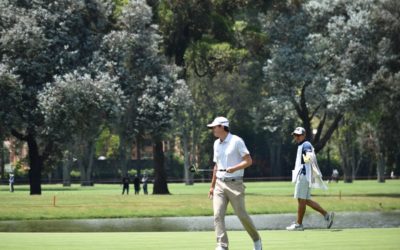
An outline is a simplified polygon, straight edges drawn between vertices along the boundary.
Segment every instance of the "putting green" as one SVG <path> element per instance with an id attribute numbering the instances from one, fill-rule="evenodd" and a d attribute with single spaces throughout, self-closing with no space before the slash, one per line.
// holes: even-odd
<path id="1" fill-rule="evenodd" d="M 155 233 L 0 233 L 0 249 L 27 250 L 55 250 L 109 250 L 113 249 L 124 250 L 138 249 L 153 250 L 207 250 L 214 249 L 215 245 L 213 232 L 168 232 L 160 233 Z M 272 250 L 275 249 L 293 249 L 299 250 L 320 249 L 327 250 L 331 249 L 350 250 L 359 250 L 377 249 L 381 250 L 392 249 L 399 249 L 398 240 L 400 233 L 400 228 L 388 228 L 384 229 L 357 229 L 335 230 L 307 230 L 303 232 L 271 231 L 261 231 L 264 249 Z M 252 243 L 246 232 L 242 231 L 233 231 L 228 233 L 230 240 L 230 250 L 237 250 L 252 249 Z"/>

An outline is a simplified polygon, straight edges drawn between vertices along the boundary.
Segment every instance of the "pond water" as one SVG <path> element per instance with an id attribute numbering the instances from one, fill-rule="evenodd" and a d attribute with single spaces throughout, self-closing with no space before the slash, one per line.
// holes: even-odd
<path id="1" fill-rule="evenodd" d="M 213 218 L 209 216 L 204 217 L 172 217 L 150 218 L 130 218 L 108 219 L 91 219 L 69 220 L 45 220 L 11 221 L 0 221 L 0 232 L 151 232 L 174 231 L 213 231 Z M 341 212 L 335 213 L 335 220 L 332 229 L 356 228 L 371 228 L 400 227 L 400 211 L 394 211 L 392 212 Z M 296 219 L 296 214 L 272 214 L 270 215 L 251 215 L 256 226 L 260 230 L 283 229 Z M 325 223 L 321 215 L 314 212 L 305 215 L 303 225 L 307 228 L 325 228 Z M 236 216 L 226 216 L 226 226 L 228 230 L 244 230 Z"/>

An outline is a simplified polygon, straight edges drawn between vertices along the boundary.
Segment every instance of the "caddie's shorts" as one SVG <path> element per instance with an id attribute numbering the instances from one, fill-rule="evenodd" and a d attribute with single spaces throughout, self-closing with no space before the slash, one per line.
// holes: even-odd
<path id="1" fill-rule="evenodd" d="M 303 199 L 307 200 L 311 199 L 311 190 L 309 186 L 309 182 L 307 180 L 306 176 L 302 174 L 301 173 L 298 177 L 295 187 L 294 199 L 295 198 Z"/>

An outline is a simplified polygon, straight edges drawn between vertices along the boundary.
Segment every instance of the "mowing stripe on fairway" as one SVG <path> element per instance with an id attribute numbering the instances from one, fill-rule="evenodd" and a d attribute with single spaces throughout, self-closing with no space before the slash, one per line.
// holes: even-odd
<path id="1" fill-rule="evenodd" d="M 215 245 L 213 232 L 166 232 L 162 233 L 157 232 L 153 233 L 0 233 L 0 249 L 27 250 L 104 250 L 110 250 L 114 249 L 123 250 L 139 249 L 148 250 L 207 250 L 214 249 Z M 357 229 L 335 230 L 307 230 L 303 232 L 271 231 L 260 231 L 264 248 L 269 250 L 288 249 L 305 250 L 313 249 L 334 250 L 338 249 L 343 250 L 360 250 L 377 249 L 381 250 L 392 249 L 399 249 L 398 240 L 400 233 L 400 228 L 386 228 L 382 229 Z M 252 243 L 246 232 L 242 231 L 229 231 L 230 245 L 230 250 L 239 250 L 252 249 Z"/>

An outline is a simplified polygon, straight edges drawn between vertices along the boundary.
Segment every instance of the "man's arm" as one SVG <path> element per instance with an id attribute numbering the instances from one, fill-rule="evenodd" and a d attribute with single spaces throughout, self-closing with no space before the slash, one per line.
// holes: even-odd
<path id="1" fill-rule="evenodd" d="M 234 166 L 227 168 L 226 172 L 229 173 L 234 173 L 234 172 L 239 170 L 244 169 L 252 165 L 252 159 L 250 155 L 251 154 L 248 154 L 242 157 L 242 161 L 238 164 Z"/>
<path id="2" fill-rule="evenodd" d="M 215 186 L 216 182 L 216 175 L 217 169 L 217 165 L 215 164 L 213 171 L 212 182 L 211 180 L 211 185 L 208 196 L 211 200 L 212 199 Z"/>

